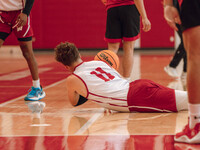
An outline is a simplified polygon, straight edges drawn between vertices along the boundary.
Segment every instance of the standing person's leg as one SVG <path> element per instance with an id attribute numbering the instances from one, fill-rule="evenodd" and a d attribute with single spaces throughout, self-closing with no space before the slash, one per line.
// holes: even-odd
<path id="1" fill-rule="evenodd" d="M 134 45 L 135 41 L 124 41 L 123 46 L 123 60 L 122 64 L 123 70 L 123 76 L 128 79 L 130 78 L 133 66 L 134 58 Z"/>
<path id="2" fill-rule="evenodd" d="M 181 17 L 181 23 L 183 31 L 183 35 L 184 45 L 186 50 L 187 56 L 187 88 L 188 92 L 189 108 L 189 122 L 185 127 L 182 132 L 176 134 L 175 138 L 174 136 L 175 141 L 179 142 L 190 143 L 200 143 L 200 89 L 200 76 L 199 78 L 200 70 L 200 45 L 199 41 L 200 37 L 200 1 L 198 0 L 183 0 L 181 5 L 181 9 L 180 18 L 179 17 L 177 11 L 175 8 L 170 6 L 171 1 L 169 1 L 165 0 L 164 3 L 166 7 L 164 9 L 164 16 L 167 21 L 171 27 L 175 29 L 175 19 L 178 23 Z"/>
<path id="3" fill-rule="evenodd" d="M 185 50 L 183 42 L 182 33 L 180 25 L 176 24 L 176 25 L 178 29 L 178 31 L 177 32 L 181 41 L 177 49 L 176 50 L 174 55 L 168 66 L 164 67 L 165 72 L 170 76 L 172 77 L 176 77 L 175 78 L 179 77 L 178 73 L 176 69 L 176 68 L 179 64 L 182 59 L 183 57 L 184 59 L 185 54 Z"/>
<path id="4" fill-rule="evenodd" d="M 107 10 L 107 17 L 106 30 L 105 39 L 108 43 L 108 49 L 113 51 L 117 53 L 121 42 L 123 37 L 124 44 L 123 42 L 123 60 L 122 64 L 123 72 L 122 76 L 128 79 L 129 79 L 132 71 L 133 63 L 133 57 L 134 41 L 139 38 L 140 28 L 140 16 L 138 11 L 135 5 L 126 5 L 128 6 L 123 6 L 111 8 Z"/>
<path id="5" fill-rule="evenodd" d="M 118 7 L 114 7 L 112 8 L 111 8 L 107 10 L 107 14 L 106 27 L 105 40 L 108 44 L 108 50 L 110 50 L 116 53 L 118 52 L 120 46 L 121 40 L 122 42 L 121 25 L 121 21 L 119 19 L 118 12 L 119 14 L 118 9 Z"/>
<path id="6" fill-rule="evenodd" d="M 171 67 L 176 68 L 185 54 L 185 52 L 184 47 L 182 42 L 181 42 L 178 47 L 176 51 L 174 56 L 169 65 Z"/>
<path id="7" fill-rule="evenodd" d="M 120 7 L 120 19 L 122 22 L 122 27 L 123 45 L 123 60 L 122 64 L 123 68 L 123 75 L 125 78 L 130 79 L 131 73 L 133 68 L 134 58 L 134 48 L 135 42 L 140 36 L 140 15 L 135 5 L 126 5 L 128 6 Z"/>
<path id="8" fill-rule="evenodd" d="M 32 86 L 31 90 L 25 98 L 25 100 L 27 100 L 34 101 L 39 100 L 45 97 L 45 93 L 40 85 L 40 82 L 38 72 L 38 67 L 33 51 L 32 44 L 32 40 L 27 40 L 29 41 L 19 41 L 19 44 L 22 51 L 23 55 L 27 62 L 28 66 L 30 70 L 33 81 L 32 80 L 33 84 L 33 88 Z M 33 39 L 31 38 L 26 38 L 29 39 Z"/>
<path id="9" fill-rule="evenodd" d="M 189 103 L 189 123 L 181 133 L 176 134 L 175 139 L 176 141 L 190 143 L 200 143 L 200 91 L 200 76 L 199 78 L 200 72 L 200 45 L 199 41 L 200 37 L 200 26 L 198 26 L 186 30 L 183 34 L 185 47 L 187 51 L 188 64 L 187 71 L 188 72 L 187 79 L 187 84 Z"/>
<path id="10" fill-rule="evenodd" d="M 20 47 L 23 55 L 26 60 L 33 80 L 33 85 L 29 91 L 28 95 L 25 98 L 25 100 L 36 101 L 41 99 L 45 97 L 45 93 L 40 85 L 40 82 L 38 72 L 38 68 L 37 63 L 34 56 L 32 45 L 32 41 L 33 31 L 31 25 L 31 15 L 28 16 L 26 24 L 23 26 L 18 27 L 15 23 L 16 23 L 17 18 L 21 13 L 21 11 L 16 11 L 13 18 L 12 30 L 16 36 L 19 42 Z"/>
<path id="11" fill-rule="evenodd" d="M 183 35 L 184 37 L 184 42 L 187 50 L 188 64 L 188 78 L 187 76 L 188 87 L 189 103 L 194 104 L 200 104 L 200 83 L 200 76 L 199 78 L 200 72 L 200 45 L 199 41 L 200 37 L 200 26 L 199 26 L 192 28 L 185 31 Z"/>
<path id="12" fill-rule="evenodd" d="M 134 43 L 136 42 L 132 41 L 124 41 L 123 44 L 123 59 L 122 63 L 123 73 L 122 72 L 123 77 L 129 79 L 132 71 L 133 65 L 133 63 L 134 59 L 133 61 L 134 47 Z M 108 43 L 108 49 L 113 51 L 113 52 L 117 53 L 119 49 L 120 43 Z"/>
<path id="13" fill-rule="evenodd" d="M 117 43 L 109 43 L 108 41 L 108 49 L 111 50 L 116 53 L 118 52 L 120 44 L 119 42 Z"/>
<path id="14" fill-rule="evenodd" d="M 183 52 L 182 54 L 184 47 L 183 49 L 183 45 L 184 44 L 180 43 L 178 48 L 177 48 L 175 53 L 173 57 L 168 66 L 164 67 L 164 71 L 170 76 L 176 78 L 180 77 L 179 76 L 177 71 L 176 68 L 180 62 L 183 57 Z"/>
<path id="15" fill-rule="evenodd" d="M 32 47 L 32 41 L 19 41 L 19 44 L 22 51 L 22 53 L 27 62 L 28 66 L 30 70 L 31 74 L 33 80 L 39 80 L 38 71 L 38 66 L 35 58 L 34 55 Z M 39 86 L 40 88 L 40 85 Z"/>

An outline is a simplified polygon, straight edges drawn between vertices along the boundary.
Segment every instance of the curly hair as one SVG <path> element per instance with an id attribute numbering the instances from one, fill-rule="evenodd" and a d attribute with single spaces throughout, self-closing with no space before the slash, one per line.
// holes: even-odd
<path id="1" fill-rule="evenodd" d="M 64 65 L 70 66 L 71 65 L 77 60 L 79 60 L 77 59 L 81 57 L 80 56 L 79 52 L 77 48 L 73 43 L 68 42 L 62 43 L 62 41 L 59 45 L 58 44 L 54 50 L 55 50 L 55 58 L 56 60 Z"/>

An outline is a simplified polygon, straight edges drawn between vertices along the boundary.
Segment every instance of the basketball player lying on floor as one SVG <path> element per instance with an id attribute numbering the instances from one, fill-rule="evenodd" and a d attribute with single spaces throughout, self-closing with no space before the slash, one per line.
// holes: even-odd
<path id="1" fill-rule="evenodd" d="M 112 110 L 123 112 L 175 112 L 187 109 L 187 92 L 183 91 L 180 91 L 168 88 L 153 82 L 153 81 L 142 79 L 137 80 L 130 83 L 128 80 L 123 79 L 117 71 L 102 61 L 91 61 L 85 62 L 81 59 L 80 54 L 76 46 L 72 43 L 67 42 L 65 43 L 60 43 L 55 49 L 55 59 L 59 62 L 63 64 L 72 73 L 67 79 L 67 87 L 68 97 L 70 101 L 73 106 L 77 106 L 82 104 L 89 100 L 93 101 L 106 108 Z"/>

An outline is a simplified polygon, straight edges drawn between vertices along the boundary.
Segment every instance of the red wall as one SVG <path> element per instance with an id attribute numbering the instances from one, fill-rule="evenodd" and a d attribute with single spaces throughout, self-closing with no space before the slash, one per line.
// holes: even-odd
<path id="1" fill-rule="evenodd" d="M 163 14 L 163 6 L 161 2 L 163 1 L 159 0 L 144 0 L 144 2 L 146 10 L 148 17 L 151 22 L 152 27 L 150 31 L 145 33 L 143 32 L 141 32 L 141 47 L 144 48 L 160 48 L 165 47 L 163 48 L 170 47 L 174 47 L 174 42 L 170 42 L 170 37 L 173 36 L 174 36 L 174 32 L 168 25 L 164 19 Z"/>
<path id="2" fill-rule="evenodd" d="M 62 41 L 69 41 L 73 42 L 80 48 L 103 48 L 108 47 L 104 40 L 105 27 L 106 19 L 106 13 L 104 5 L 101 2 L 101 0 L 35 0 L 35 2 L 32 11 L 32 24 L 34 32 L 34 38 L 35 40 L 33 44 L 34 48 L 41 49 L 53 49 L 56 45 Z M 174 43 L 169 41 L 169 36 L 174 36 L 174 32 L 169 28 L 163 17 L 163 8 L 160 0 L 155 0 L 151 1 L 147 0 L 144 0 L 145 6 L 150 20 L 152 24 L 152 30 L 147 33 L 141 32 L 141 40 L 140 47 L 143 48 L 171 47 L 173 47 Z M 17 44 L 15 36 L 10 36 L 5 44 Z"/>

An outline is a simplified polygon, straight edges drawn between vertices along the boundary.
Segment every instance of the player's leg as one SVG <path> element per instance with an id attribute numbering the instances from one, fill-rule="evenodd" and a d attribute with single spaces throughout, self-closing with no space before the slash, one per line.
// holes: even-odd
<path id="1" fill-rule="evenodd" d="M 187 84 L 188 96 L 189 106 L 188 104 L 189 112 L 189 122 L 185 127 L 182 132 L 176 134 L 175 139 L 175 141 L 189 143 L 200 143 L 200 89 L 200 76 L 199 78 L 200 70 L 200 45 L 199 41 L 200 37 L 200 1 L 198 0 L 185 0 L 182 2 L 181 9 L 181 14 L 180 14 L 182 25 L 183 31 L 183 36 L 184 44 L 187 54 Z"/>
<path id="2" fill-rule="evenodd" d="M 165 87 L 150 80 L 142 79 L 138 79 L 140 80 L 136 80 L 130 83 L 130 87 L 127 98 L 128 105 L 131 112 L 137 111 L 138 112 L 177 112 L 177 106 L 176 101 L 175 90 L 167 87 Z M 184 97 L 183 95 L 180 96 Z"/>
<path id="3" fill-rule="evenodd" d="M 174 55 L 168 66 L 164 67 L 164 71 L 170 76 L 176 78 L 180 77 L 179 76 L 177 71 L 176 68 L 179 64 L 182 58 L 184 57 L 185 53 L 184 44 L 183 46 L 182 32 L 180 27 L 181 26 L 177 24 L 178 32 L 177 32 L 180 38 L 181 42 L 176 50 Z"/>
<path id="4" fill-rule="evenodd" d="M 22 39 L 17 39 L 19 40 L 19 44 L 22 51 L 22 53 L 27 62 L 29 69 L 30 70 L 33 81 L 33 88 L 32 86 L 31 90 L 25 98 L 25 100 L 30 100 L 32 101 L 39 100 L 45 97 L 45 92 L 43 91 L 41 85 L 40 87 L 40 82 L 38 72 L 38 66 L 33 52 L 32 43 L 32 38 L 30 37 Z"/>
<path id="5" fill-rule="evenodd" d="M 116 53 L 118 52 L 120 44 L 120 42 L 114 43 L 112 43 L 108 42 L 108 50 L 110 50 Z"/>
<path id="6" fill-rule="evenodd" d="M 139 37 L 140 33 L 140 16 L 138 11 L 135 5 L 128 5 L 126 6 L 120 7 L 120 20 L 122 20 L 122 26 L 123 44 L 123 60 L 122 64 L 123 68 L 123 76 L 126 78 L 130 78 L 133 66 L 134 61 L 133 59 L 134 49 L 135 39 L 136 41 Z"/>
<path id="7" fill-rule="evenodd" d="M 122 42 L 121 27 L 121 21 L 119 20 L 118 11 L 118 7 L 113 7 L 115 8 L 111 8 L 107 10 L 107 14 L 106 27 L 105 40 L 108 44 L 108 49 L 116 53 L 118 52 L 120 46 L 121 40 Z"/>
<path id="8" fill-rule="evenodd" d="M 33 85 L 28 94 L 25 98 L 25 100 L 29 100 L 34 101 L 39 100 L 45 97 L 45 93 L 40 85 L 40 82 L 38 72 L 38 66 L 33 52 L 32 43 L 32 39 L 33 33 L 31 25 L 31 19 L 30 14 L 27 19 L 27 21 L 26 25 L 19 27 L 14 24 L 12 26 L 13 31 L 16 36 L 18 39 L 21 50 L 23 55 L 26 60 L 33 80 Z M 16 11 L 15 17 L 13 20 L 14 23 L 17 18 L 17 17 L 21 12 L 22 11 L 18 11 L 17 13 Z"/>
<path id="9" fill-rule="evenodd" d="M 124 41 L 123 44 L 123 60 L 122 64 L 123 70 L 123 76 L 126 78 L 130 78 L 133 66 L 134 58 L 134 45 L 135 41 Z"/>
<path id="10" fill-rule="evenodd" d="M 200 70 L 200 45 L 199 41 L 200 35 L 200 26 L 196 26 L 198 27 L 194 27 L 187 30 L 183 33 L 185 48 L 186 46 L 188 61 L 188 66 L 187 85 L 189 101 L 189 124 L 185 126 L 185 129 L 181 132 L 177 134 L 176 133 L 175 140 L 179 142 L 194 143 L 200 143 L 200 91 L 200 76 L 199 78 Z"/>
<path id="11" fill-rule="evenodd" d="M 31 74 L 33 80 L 39 80 L 38 71 L 38 66 L 36 60 L 34 56 L 32 45 L 32 40 L 28 41 L 19 41 L 19 44 L 22 51 L 22 53 L 27 62 L 28 66 L 30 70 Z"/>
<path id="12" fill-rule="evenodd" d="M 121 21 L 119 20 L 118 13 L 118 7 L 113 7 L 115 8 L 111 8 L 107 10 L 107 14 L 106 27 L 105 40 L 107 41 L 108 45 L 108 49 L 113 51 L 113 52 L 117 53 L 119 48 L 122 36 L 121 33 Z"/>

